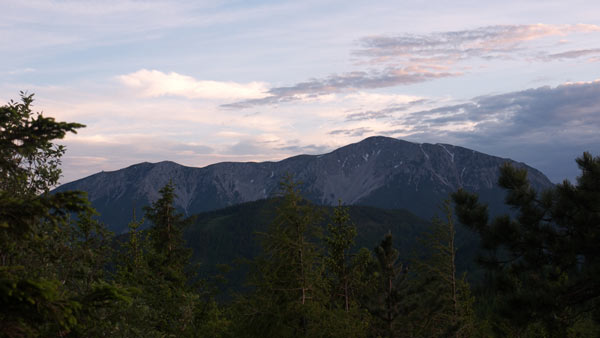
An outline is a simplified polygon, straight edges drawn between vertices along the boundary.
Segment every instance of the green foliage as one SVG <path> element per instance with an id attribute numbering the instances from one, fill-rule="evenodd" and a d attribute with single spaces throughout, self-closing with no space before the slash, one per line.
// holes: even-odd
<path id="1" fill-rule="evenodd" d="M 67 132 L 75 133 L 77 129 L 85 126 L 77 123 L 57 122 L 52 118 L 46 117 L 39 113 L 35 115 L 31 110 L 33 99 L 33 94 L 29 95 L 21 92 L 21 102 L 10 101 L 7 105 L 0 107 L 0 190 L 16 196 L 30 196 L 49 191 L 49 189 L 57 184 L 60 177 L 60 158 L 65 152 L 64 146 L 53 144 L 53 140 L 63 138 Z"/>
<path id="2" fill-rule="evenodd" d="M 515 218 L 506 215 L 490 220 L 486 206 L 479 203 L 477 196 L 461 191 L 452 194 L 459 220 L 477 233 L 488 254 L 478 259 L 487 269 L 486 281 L 477 290 L 478 304 L 474 304 L 465 275 L 458 277 L 459 256 L 468 256 L 463 249 L 457 250 L 457 232 L 449 203 L 444 204 L 445 220 L 435 219 L 432 227 L 406 212 L 355 206 L 331 208 L 314 206 L 304 199 L 291 175 L 283 179 L 281 198 L 260 201 L 200 215 L 195 226 L 174 208 L 175 190 L 171 182 L 160 190 L 160 197 L 146 209 L 145 217 L 153 225 L 145 232 L 139 230 L 145 220 L 131 220 L 128 235 L 114 239 L 81 192 L 48 193 L 60 177 L 60 159 L 66 149 L 52 142 L 83 126 L 79 124 L 60 122 L 30 112 L 34 96 L 21 93 L 21 100 L 0 107 L 0 337 L 56 336 L 87 337 L 294 337 L 299 336 L 332 337 L 591 337 L 600 335 L 600 253 L 598 247 L 600 216 L 600 158 L 586 153 L 577 161 L 582 171 L 576 185 L 566 182 L 538 195 L 529 185 L 526 171 L 502 166 L 499 184 L 509 191 L 505 202 L 515 210 Z M 216 302 L 214 286 L 206 281 L 222 279 L 215 266 L 232 262 L 237 255 L 251 259 L 248 288 L 230 304 Z M 197 258 L 207 258 L 201 267 L 191 264 L 192 250 L 185 244 L 194 246 Z M 364 248 L 355 250 L 355 244 L 372 246 L 388 231 L 373 253 Z M 401 262 L 415 250 L 410 272 Z M 252 234 L 258 229 L 260 245 L 253 243 Z M 394 246 L 391 232 L 400 234 Z M 238 269 L 239 279 L 246 270 Z"/>
<path id="3" fill-rule="evenodd" d="M 411 291 L 407 279 L 408 271 L 399 260 L 399 251 L 393 247 L 393 238 L 391 233 L 388 233 L 374 251 L 377 259 L 376 271 L 375 272 L 376 279 L 375 294 L 371 297 L 371 301 L 367 306 L 370 312 L 377 321 L 373 324 L 373 330 L 378 336 L 385 337 L 396 337 L 401 335 L 405 330 L 401 323 L 412 310 L 413 306 L 409 303 L 409 296 Z"/>
<path id="4" fill-rule="evenodd" d="M 348 312 L 353 301 L 353 294 L 356 292 L 354 282 L 352 266 L 350 266 L 351 250 L 357 233 L 356 228 L 350 221 L 350 217 L 347 208 L 342 207 L 340 200 L 338 207 L 334 211 L 333 221 L 327 225 L 328 235 L 325 239 L 327 254 L 325 259 L 326 265 L 330 275 L 330 284 L 332 303 L 339 306 L 347 312 Z"/>
<path id="5" fill-rule="evenodd" d="M 277 214 L 276 210 L 281 201 L 280 197 L 236 205 L 228 208 L 196 215 L 195 223 L 186 229 L 184 236 L 189 247 L 193 249 L 194 255 L 193 260 L 202 262 L 197 271 L 202 276 L 210 276 L 221 275 L 227 278 L 227 283 L 223 285 L 223 299 L 236 292 L 245 292 L 244 285 L 249 266 L 240 261 L 254 259 L 261 251 L 259 240 Z M 430 228 L 430 224 L 403 210 L 388 210 L 362 206 L 351 205 L 342 207 L 347 210 L 357 233 L 350 254 L 353 260 L 358 259 L 360 248 L 372 248 L 378 245 L 385 234 L 390 230 L 394 233 L 403 234 L 394 240 L 401 260 L 407 260 L 413 251 L 421 251 L 420 244 L 414 239 Z M 335 207 L 313 206 L 323 216 L 318 226 L 326 231 L 328 224 L 334 224 Z M 218 266 L 227 265 L 231 267 L 226 273 Z M 326 250 L 325 239 L 318 243 Z M 362 250 L 371 256 L 370 250 Z M 468 261 L 469 257 L 464 257 L 462 261 Z M 364 290 L 362 286 L 356 289 Z"/>
<path id="6" fill-rule="evenodd" d="M 297 185 L 289 175 L 281 184 L 283 196 L 275 218 L 267 232 L 262 234 L 262 251 L 253 263 L 250 282 L 254 290 L 252 294 L 241 301 L 242 307 L 240 319 L 245 335 L 256 336 L 260 335 L 284 337 L 317 335 L 322 328 L 326 299 L 326 285 L 324 280 L 319 248 L 314 241 L 318 236 L 319 216 L 314 208 L 300 196 Z"/>
<path id="7" fill-rule="evenodd" d="M 152 248 L 148 255 L 150 267 L 156 274 L 168 281 L 172 282 L 181 287 L 185 284 L 187 277 L 185 273 L 185 269 L 189 262 L 191 255 L 191 250 L 185 246 L 183 238 L 183 231 L 185 227 L 192 223 L 192 219 L 184 219 L 183 214 L 177 212 L 174 206 L 175 195 L 173 182 L 171 181 L 159 190 L 160 198 L 151 204 L 153 206 L 144 208 L 146 213 L 145 218 L 149 220 L 152 224 L 148 232 L 149 241 Z"/>
<path id="8" fill-rule="evenodd" d="M 139 229 L 144 220 L 135 220 L 135 213 L 130 223 L 127 241 L 122 246 L 117 275 L 117 281 L 124 285 L 137 288 L 141 291 L 133 300 L 132 306 L 123 313 L 125 319 L 120 323 L 122 336 L 164 337 L 195 337 L 199 328 L 204 326 L 211 327 L 205 320 L 218 318 L 219 309 L 214 305 L 207 311 L 205 300 L 201 299 L 202 294 L 192 287 L 192 277 L 185 271 L 190 265 L 191 250 L 185 247 L 182 230 L 191 222 L 177 212 L 173 205 L 175 197 L 173 184 L 170 183 L 160 189 L 160 197 L 151 206 L 146 208 L 146 218 L 153 223 L 145 235 Z"/>
<path id="9" fill-rule="evenodd" d="M 98 327 L 97 323 L 108 317 L 101 315 L 106 308 L 129 301 L 128 292 L 102 280 L 110 237 L 103 227 L 92 219 L 93 210 L 82 192 L 68 192 L 49 194 L 49 189 L 57 184 L 60 174 L 60 158 L 64 153 L 64 147 L 53 143 L 54 139 L 62 138 L 68 132 L 73 132 L 84 125 L 56 121 L 31 112 L 33 96 L 21 93 L 21 103 L 11 102 L 0 109 L 0 332 L 7 337 L 32 336 L 54 336 L 79 335 Z M 71 222 L 70 213 L 79 213 L 78 222 Z"/>
<path id="10" fill-rule="evenodd" d="M 508 165 L 502 166 L 499 184 L 508 191 L 506 203 L 516 211 L 516 217 L 500 216 L 489 222 L 486 207 L 478 203 L 477 197 L 464 191 L 459 191 L 453 195 L 459 220 L 480 234 L 483 248 L 488 251 L 488 255 L 481 257 L 480 262 L 486 267 L 493 278 L 493 287 L 500 295 L 498 299 L 498 313 L 508 320 L 511 325 L 522 332 L 539 324 L 554 336 L 566 336 L 567 332 L 581 317 L 589 314 L 593 318 L 597 318 L 600 298 L 600 252 L 597 244 L 600 237 L 600 164 L 600 158 L 585 153 L 577 162 L 582 172 L 575 186 L 567 181 L 539 195 L 530 187 L 525 170 L 519 170 Z"/>
<path id="11" fill-rule="evenodd" d="M 334 317 L 330 320 L 336 323 L 338 327 L 332 327 L 329 332 L 334 332 L 342 336 L 351 336 L 358 337 L 365 336 L 370 322 L 370 316 L 360 305 L 360 300 L 365 297 L 365 281 L 368 277 L 368 267 L 372 260 L 370 253 L 362 251 L 358 254 L 353 254 L 353 246 L 357 231 L 355 226 L 350 219 L 348 208 L 342 206 L 340 201 L 334 212 L 331 222 L 327 226 L 327 235 L 325 239 L 326 254 L 324 258 L 326 273 L 326 279 L 329 287 L 330 301 L 328 313 Z"/>
<path id="12" fill-rule="evenodd" d="M 458 248 L 456 242 L 456 231 L 450 201 L 446 200 L 443 205 L 442 210 L 445 215 L 445 221 L 434 217 L 432 230 L 420 240 L 427 252 L 426 256 L 414 261 L 414 272 L 419 292 L 416 293 L 417 307 L 411 316 L 412 323 L 419 335 L 430 337 L 473 337 L 473 300 L 464 274 L 462 278 L 457 277 L 456 264 Z"/>

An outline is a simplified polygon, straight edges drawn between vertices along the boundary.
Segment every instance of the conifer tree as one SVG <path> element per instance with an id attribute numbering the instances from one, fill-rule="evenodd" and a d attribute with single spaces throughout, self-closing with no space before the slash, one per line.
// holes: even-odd
<path id="1" fill-rule="evenodd" d="M 254 336 L 290 337 L 322 335 L 323 317 L 326 301 L 326 287 L 323 277 L 323 268 L 318 248 L 314 241 L 318 234 L 318 223 L 320 219 L 315 209 L 307 201 L 302 198 L 298 190 L 298 185 L 288 174 L 281 183 L 283 195 L 275 219 L 270 225 L 266 233 L 261 234 L 262 251 L 253 263 L 253 269 L 250 282 L 255 291 L 243 301 L 240 319 L 242 330 L 241 335 Z"/>
<path id="2" fill-rule="evenodd" d="M 412 315 L 413 321 L 417 323 L 416 330 L 421 335 L 431 337 L 472 337 L 473 315 L 472 307 L 473 299 L 470 294 L 469 286 L 463 275 L 462 279 L 456 275 L 456 257 L 458 248 L 455 241 L 456 231 L 450 201 L 446 200 L 441 208 L 445 215 L 445 221 L 435 216 L 432 231 L 423 238 L 422 242 L 427 251 L 427 256 L 416 260 L 413 264 L 418 285 L 418 291 L 415 295 L 418 299 L 418 306 Z"/>
<path id="3" fill-rule="evenodd" d="M 159 190 L 160 198 L 144 209 L 146 213 L 145 218 L 153 224 L 148 231 L 149 238 L 152 248 L 151 264 L 154 271 L 166 279 L 177 283 L 182 287 L 185 283 L 187 278 L 185 274 L 185 268 L 189 263 L 191 256 L 191 250 L 185 246 L 183 235 L 184 228 L 191 224 L 191 219 L 185 219 L 183 214 L 178 213 L 174 205 L 175 195 L 173 181 L 168 181 L 170 182 Z"/>
<path id="4" fill-rule="evenodd" d="M 57 122 L 52 118 L 31 112 L 33 96 L 21 93 L 21 102 L 10 101 L 7 105 L 0 107 L 0 332 L 9 337 L 34 336 L 64 336 L 68 334 L 81 335 L 92 313 L 122 301 L 127 302 L 127 292 L 102 281 L 97 267 L 103 263 L 98 254 L 105 246 L 92 245 L 94 235 L 75 240 L 68 235 L 74 230 L 69 218 L 70 213 L 79 213 L 84 217 L 92 211 L 84 194 L 80 192 L 64 192 L 49 194 L 49 190 L 57 184 L 61 174 L 60 165 L 65 148 L 54 143 L 54 139 L 59 139 L 69 132 L 75 132 L 84 125 L 75 123 Z M 73 257 L 87 258 L 71 267 L 66 265 L 74 262 Z M 73 271 L 77 272 L 72 279 L 67 277 Z M 74 228 L 81 231 L 86 225 L 80 223 L 81 227 Z M 91 278 L 86 275 L 90 272 Z"/>
<path id="5" fill-rule="evenodd" d="M 359 255 L 351 253 L 357 231 L 355 226 L 350 219 L 347 207 L 343 207 L 340 200 L 338 205 L 334 210 L 333 218 L 327 226 L 327 235 L 325 239 L 325 246 L 326 250 L 325 263 L 327 271 L 327 279 L 329 286 L 330 299 L 329 313 L 333 316 L 332 320 L 338 324 L 338 328 L 331 329 L 341 336 L 349 336 L 358 337 L 365 336 L 369 323 L 369 316 L 360 306 L 360 299 L 364 292 L 364 281 L 366 277 L 368 264 L 371 258 L 368 251 L 360 251 Z"/>
<path id="6" fill-rule="evenodd" d="M 148 268 L 147 278 L 142 285 L 143 290 L 147 303 L 151 306 L 150 319 L 154 325 L 155 329 L 163 334 L 175 336 L 190 336 L 195 331 L 196 319 L 196 309 L 200 302 L 199 295 L 190 287 L 190 278 L 185 269 L 190 265 L 191 250 L 184 245 L 183 230 L 191 221 L 176 210 L 174 204 L 175 196 L 173 183 L 171 181 L 159 190 L 160 196 L 151 206 L 145 208 L 146 214 L 145 218 L 152 223 L 148 231 L 148 251 L 144 253 Z"/>
<path id="7" fill-rule="evenodd" d="M 326 264 L 331 276 L 331 281 L 332 301 L 334 304 L 338 303 L 341 298 L 342 308 L 347 312 L 349 311 L 352 301 L 353 286 L 351 266 L 350 265 L 351 255 L 350 251 L 357 233 L 355 227 L 350 221 L 350 217 L 347 209 L 342 206 L 340 201 L 338 206 L 334 210 L 334 214 L 332 222 L 327 225 L 328 235 L 325 240 L 327 251 Z"/>
<path id="8" fill-rule="evenodd" d="M 378 319 L 378 323 L 374 323 L 374 329 L 378 335 L 388 337 L 398 337 L 404 335 L 406 328 L 401 326 L 401 320 L 407 316 L 411 309 L 407 302 L 409 293 L 409 286 L 407 282 L 407 270 L 402 263 L 398 262 L 399 256 L 398 250 L 393 247 L 393 238 L 390 232 L 384 238 L 379 246 L 375 247 L 375 253 L 377 260 L 377 271 L 376 269 L 377 283 L 376 294 L 372 297 L 373 302 L 368 307 L 373 316 Z"/>
<path id="9" fill-rule="evenodd" d="M 482 246 L 489 253 L 479 259 L 494 278 L 494 289 L 499 295 L 500 313 L 522 331 L 540 322 L 554 335 L 564 337 L 571 326 L 584 316 L 600 319 L 600 253 L 598 242 L 600 235 L 600 159 L 585 152 L 577 161 L 582 173 L 577 179 L 576 186 L 567 181 L 539 195 L 529 185 L 526 169 L 517 169 L 508 164 L 502 167 L 498 184 L 507 190 L 506 203 L 515 210 L 516 216 L 503 215 L 489 222 L 487 207 L 478 202 L 477 196 L 461 190 L 453 194 L 457 215 L 461 222 L 480 234 Z"/>

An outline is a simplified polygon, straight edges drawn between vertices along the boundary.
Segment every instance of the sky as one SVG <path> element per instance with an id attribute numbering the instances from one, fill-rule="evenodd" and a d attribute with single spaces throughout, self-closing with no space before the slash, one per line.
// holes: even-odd
<path id="1" fill-rule="evenodd" d="M 19 98 L 19 91 L 35 94 L 34 110 L 62 121 L 85 123 L 86 127 L 60 141 L 68 148 L 63 158 L 63 184 L 101 171 L 115 170 L 140 162 L 174 161 L 183 165 L 200 167 L 223 161 L 274 161 L 300 154 L 322 154 L 370 136 L 381 135 L 421 143 L 448 143 L 526 163 L 544 172 L 552 181 L 575 180 L 580 173 L 574 160 L 585 151 L 600 156 L 600 2 L 587 0 L 501 1 L 441 1 L 433 0 L 379 1 L 182 1 L 0 0 L 0 105 Z"/>

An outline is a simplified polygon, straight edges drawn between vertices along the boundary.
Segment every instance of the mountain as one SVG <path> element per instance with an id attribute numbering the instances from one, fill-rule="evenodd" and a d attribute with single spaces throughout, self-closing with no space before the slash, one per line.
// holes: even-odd
<path id="1" fill-rule="evenodd" d="M 238 291 L 242 285 L 248 269 L 247 264 L 241 264 L 240 260 L 251 259 L 259 253 L 261 233 L 265 233 L 269 225 L 275 217 L 277 206 L 281 199 L 273 198 L 239 204 L 234 206 L 196 215 L 194 222 L 186 231 L 184 236 L 189 247 L 193 249 L 194 261 L 199 262 L 198 271 L 200 276 L 213 276 L 220 273 L 220 265 L 227 265 L 233 268 L 225 274 L 229 285 L 234 291 Z M 415 252 L 423 249 L 415 239 L 430 228 L 430 224 L 422 220 L 405 210 L 391 210 L 362 206 L 349 206 L 349 212 L 350 216 L 357 229 L 357 235 L 354 250 L 365 247 L 371 250 L 380 243 L 385 234 L 391 232 L 394 236 L 394 244 L 398 249 L 402 260 L 406 261 Z M 325 229 L 333 213 L 333 206 L 319 206 L 316 210 L 322 219 L 321 226 Z M 472 255 L 467 257 L 472 261 Z"/>
<path id="2" fill-rule="evenodd" d="M 193 249 L 194 261 L 199 262 L 198 270 L 199 276 L 212 276 L 222 273 L 220 266 L 225 265 L 233 268 L 225 273 L 230 288 L 234 291 L 239 291 L 243 284 L 249 267 L 241 262 L 254 257 L 260 252 L 261 233 L 265 233 L 276 214 L 276 209 L 280 200 L 273 198 L 249 202 L 214 211 L 201 213 L 196 216 L 192 225 L 186 229 L 185 238 L 189 247 Z M 379 209 L 374 207 L 353 205 L 348 207 L 350 218 L 356 227 L 357 235 L 353 251 L 365 247 L 372 251 L 381 241 L 386 233 L 392 233 L 395 247 L 399 252 L 400 261 L 410 266 L 410 260 L 424 253 L 425 249 L 422 242 L 418 240 L 431 230 L 431 223 L 421 219 L 406 210 Z M 471 281 L 481 278 L 481 268 L 475 264 L 475 258 L 479 252 L 478 236 L 457 224 L 455 243 L 458 249 L 457 262 L 457 269 L 460 274 L 467 271 Z M 316 211 L 321 215 L 323 234 L 333 214 L 333 206 L 319 206 Z"/>
<path id="3" fill-rule="evenodd" d="M 133 207 L 138 210 L 158 198 L 158 190 L 171 179 L 176 185 L 176 206 L 189 215 L 275 196 L 278 192 L 278 184 L 285 173 L 290 173 L 303 183 L 302 191 L 308 199 L 318 204 L 331 205 L 340 200 L 345 204 L 366 205 L 389 209 L 407 209 L 421 218 L 428 219 L 437 212 L 439 203 L 460 187 L 478 194 L 488 204 L 493 212 L 503 212 L 504 193 L 496 184 L 499 174 L 499 166 L 507 161 L 518 167 L 526 167 L 533 187 L 542 190 L 553 186 L 547 177 L 537 170 L 526 165 L 507 159 L 488 155 L 465 148 L 446 144 L 419 144 L 386 137 L 370 137 L 360 142 L 348 145 L 323 155 L 299 155 L 277 162 L 223 162 L 200 168 L 186 167 L 173 162 L 141 163 L 117 171 L 103 172 L 60 186 L 56 191 L 73 190 L 85 190 L 92 204 L 101 214 L 101 218 L 113 231 L 122 232 L 131 218 Z"/>

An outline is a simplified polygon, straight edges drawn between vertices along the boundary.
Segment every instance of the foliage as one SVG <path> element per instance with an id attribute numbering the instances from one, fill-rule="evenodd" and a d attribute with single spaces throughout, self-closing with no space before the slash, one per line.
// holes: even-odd
<path id="1" fill-rule="evenodd" d="M 410 289 L 407 277 L 408 270 L 399 260 L 399 251 L 393 247 L 393 237 L 391 233 L 388 233 L 374 251 L 377 259 L 377 266 L 375 283 L 376 293 L 372 296 L 371 301 L 367 306 L 370 312 L 377 321 L 373 328 L 378 335 L 384 337 L 397 337 L 404 331 L 401 322 L 410 312 L 413 307 L 409 302 Z"/>
<path id="2" fill-rule="evenodd" d="M 53 119 L 30 112 L 34 96 L 21 93 L 21 103 L 11 101 L 0 109 L 0 331 L 7 336 L 58 335 L 63 336 L 80 332 L 92 316 L 96 321 L 101 310 L 115 304 L 129 301 L 127 292 L 101 280 L 104 262 L 101 257 L 106 246 L 107 235 L 98 224 L 94 224 L 89 215 L 93 212 L 83 193 L 73 192 L 49 194 L 49 189 L 57 184 L 60 174 L 60 158 L 64 153 L 64 147 L 52 142 L 84 126 L 76 123 L 57 122 Z M 79 213 L 80 221 L 74 224 L 70 219 L 70 213 Z"/>
<path id="3" fill-rule="evenodd" d="M 254 290 L 253 294 L 242 300 L 243 305 L 242 326 L 245 334 L 286 337 L 296 336 L 315 335 L 322 328 L 326 286 L 322 276 L 322 266 L 318 247 L 314 241 L 318 236 L 319 216 L 313 207 L 302 198 L 298 191 L 298 183 L 294 182 L 291 176 L 287 176 L 281 183 L 283 197 L 275 218 L 267 232 L 262 234 L 262 252 L 254 261 L 250 282 Z"/>
<path id="4" fill-rule="evenodd" d="M 326 274 L 330 297 L 329 312 L 335 316 L 335 320 L 344 331 L 340 332 L 339 327 L 335 332 L 347 336 L 365 336 L 370 320 L 369 313 L 360 307 L 360 300 L 365 297 L 365 281 L 368 277 L 368 265 L 372 262 L 372 258 L 368 251 L 362 251 L 358 254 L 353 254 L 352 251 L 357 231 L 355 226 L 352 222 L 347 207 L 343 207 L 340 201 L 334 212 L 331 222 L 327 226 L 327 235 L 325 239 L 326 254 L 324 258 Z"/>
<path id="5" fill-rule="evenodd" d="M 185 246 L 183 238 L 183 229 L 191 223 L 192 219 L 184 219 L 183 214 L 177 212 L 174 206 L 175 195 L 173 182 L 171 181 L 159 190 L 160 198 L 151 204 L 153 205 L 144 209 L 146 213 L 145 218 L 149 220 L 152 225 L 148 232 L 149 241 L 152 248 L 150 252 L 149 259 L 150 268 L 161 277 L 178 285 L 183 286 L 187 278 L 185 271 L 186 266 L 189 262 L 191 255 L 191 250 Z"/>
<path id="6" fill-rule="evenodd" d="M 461 222 L 480 234 L 483 248 L 488 251 L 488 255 L 481 257 L 480 261 L 489 271 L 493 278 L 495 291 L 500 292 L 498 313 L 508 320 L 511 325 L 523 331 L 539 322 L 555 336 L 566 336 L 567 329 L 587 314 L 599 319 L 600 281 L 600 254 L 598 244 L 600 235 L 600 159 L 585 152 L 577 161 L 582 173 L 577 180 L 577 186 L 567 181 L 539 195 L 529 185 L 526 171 L 506 165 L 501 168 L 500 185 L 507 190 L 506 203 L 515 209 L 516 217 L 512 218 L 508 215 L 500 216 L 489 222 L 487 208 L 479 203 L 476 196 L 464 191 L 458 191 L 453 196 L 458 217 Z"/>
<path id="7" fill-rule="evenodd" d="M 185 219 L 182 214 L 176 211 L 173 205 L 175 197 L 174 185 L 170 182 L 159 190 L 160 196 L 150 207 L 146 207 L 146 217 L 152 224 L 146 233 L 140 233 L 139 228 L 144 221 L 135 219 L 135 213 L 129 225 L 128 239 L 122 246 L 123 252 L 120 256 L 117 276 L 117 280 L 122 284 L 138 288 L 140 292 L 133 302 L 132 306 L 125 314 L 126 321 L 121 324 L 123 336 L 133 335 L 148 337 L 189 337 L 194 336 L 200 327 L 210 327 L 210 324 L 205 322 L 206 318 L 213 320 L 219 317 L 219 308 L 214 304 L 208 308 L 199 291 L 193 287 L 193 276 L 188 275 L 186 270 L 190 265 L 191 250 L 185 247 L 182 230 L 190 223 L 190 219 Z"/>
<path id="8" fill-rule="evenodd" d="M 582 172 L 575 186 L 567 181 L 538 195 L 528 184 L 526 172 L 507 165 L 501 168 L 500 185 L 508 190 L 506 201 L 515 213 L 489 220 L 487 208 L 474 195 L 461 190 L 453 194 L 458 219 L 478 234 L 487 254 L 478 259 L 487 269 L 486 282 L 475 288 L 476 304 L 464 275 L 459 278 L 459 261 L 469 259 L 462 246 L 458 249 L 457 231 L 449 202 L 444 204 L 445 220 L 434 218 L 433 227 L 406 212 L 356 206 L 331 208 L 314 206 L 300 195 L 297 182 L 289 175 L 281 182 L 282 196 L 200 215 L 195 225 L 174 208 L 175 188 L 172 182 L 161 188 L 159 198 L 146 209 L 145 219 L 132 218 L 128 234 L 115 238 L 100 221 L 82 192 L 49 193 L 60 178 L 60 160 L 66 149 L 53 142 L 84 126 L 76 123 L 61 122 L 30 112 L 34 96 L 21 93 L 21 100 L 0 107 L 0 337 L 58 336 L 63 337 L 263 337 L 317 336 L 322 337 L 588 337 L 600 334 L 600 253 L 598 247 L 600 216 L 600 158 L 586 153 L 577 160 Z M 233 301 L 227 296 L 219 298 L 208 281 L 222 278 L 216 263 L 231 263 L 236 255 L 251 259 L 248 286 Z M 410 272 L 402 262 L 415 250 Z M 202 265 L 192 264 L 192 246 L 197 258 L 206 258 Z M 356 244 L 372 246 L 383 237 L 373 252 Z M 152 224 L 147 231 L 139 230 L 146 219 Z M 256 229 L 261 240 L 258 245 L 251 240 Z M 237 268 L 237 278 L 242 278 L 247 270 Z"/>
<path id="9" fill-rule="evenodd" d="M 325 239 L 326 249 L 327 249 L 326 266 L 330 274 L 330 284 L 332 304 L 341 304 L 341 308 L 348 312 L 353 301 L 353 294 L 356 292 L 354 283 L 352 267 L 350 264 L 352 246 L 357 233 L 356 228 L 350 221 L 350 217 L 347 209 L 342 206 L 340 201 L 338 206 L 334 211 L 333 221 L 327 225 L 328 235 Z"/>
<path id="10" fill-rule="evenodd" d="M 465 275 L 461 278 L 457 276 L 456 265 L 458 247 L 456 243 L 456 231 L 450 201 L 446 200 L 441 208 L 445 215 L 445 221 L 435 216 L 432 230 L 421 239 L 422 245 L 427 248 L 425 257 L 414 260 L 416 283 L 421 291 L 417 293 L 418 305 L 412 316 L 413 325 L 420 336 L 435 337 L 471 337 L 473 333 L 473 301 Z"/>
<path id="11" fill-rule="evenodd" d="M 27 95 L 21 91 L 21 102 L 10 101 L 7 105 L 0 107 L 0 190 L 18 196 L 30 196 L 49 191 L 49 189 L 57 184 L 60 177 L 60 159 L 65 151 L 64 146 L 53 143 L 54 139 L 61 139 L 69 132 L 75 133 L 77 129 L 85 126 L 77 123 L 57 122 L 52 118 L 46 117 L 39 113 L 35 115 L 31 110 L 33 99 L 33 94 Z"/>

